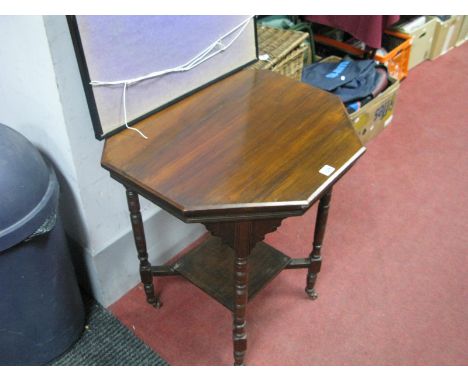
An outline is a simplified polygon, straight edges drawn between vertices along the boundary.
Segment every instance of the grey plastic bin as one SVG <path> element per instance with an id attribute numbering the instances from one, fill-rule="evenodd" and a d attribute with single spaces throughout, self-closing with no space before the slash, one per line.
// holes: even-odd
<path id="1" fill-rule="evenodd" d="M 45 162 L 37 149 L 23 136 L 7 126 L 0 124 L 0 365 L 35 365 L 47 363 L 63 353 L 77 340 L 83 330 L 84 320 L 84 311 L 81 297 L 58 211 L 59 186 L 54 172 Z"/>

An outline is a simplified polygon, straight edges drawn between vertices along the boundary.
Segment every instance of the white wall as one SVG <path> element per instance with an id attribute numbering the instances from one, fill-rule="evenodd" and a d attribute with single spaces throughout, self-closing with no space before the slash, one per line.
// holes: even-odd
<path id="1" fill-rule="evenodd" d="M 2 16 L 0 20 L 0 60 L 1 64 L 0 77 L 0 121 L 19 131 L 33 142 L 41 151 L 45 151 L 58 168 L 58 172 L 66 175 L 67 182 L 70 186 L 71 193 L 65 195 L 71 200 L 75 200 L 77 205 L 81 203 L 78 192 L 77 178 L 70 146 L 62 112 L 47 40 L 41 17 L 8 17 Z M 86 234 L 78 226 L 69 230 L 84 238 Z M 81 219 L 68 219 L 67 223 L 71 225 L 75 221 Z"/>
<path id="2" fill-rule="evenodd" d="M 123 187 L 111 179 L 106 171 L 99 166 L 103 144 L 95 139 L 67 24 L 64 16 L 0 16 L 0 63 L 0 122 L 18 130 L 35 144 L 55 165 L 61 184 L 61 211 L 64 217 L 66 231 L 83 249 L 83 259 L 92 290 L 96 298 L 106 307 L 139 282 L 138 268 Z M 205 231 L 200 225 L 185 225 L 150 203 L 142 200 L 142 210 L 147 236 L 150 261 L 156 264 L 162 264 Z"/>

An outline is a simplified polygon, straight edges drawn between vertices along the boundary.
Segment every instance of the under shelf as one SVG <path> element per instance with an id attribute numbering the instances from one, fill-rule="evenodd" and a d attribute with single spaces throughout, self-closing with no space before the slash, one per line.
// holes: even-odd
<path id="1" fill-rule="evenodd" d="M 172 266 L 174 270 L 233 312 L 234 306 L 234 250 L 221 242 L 220 238 L 212 237 L 185 255 Z M 249 272 L 248 295 L 250 301 L 263 287 L 283 270 L 292 259 L 265 243 L 259 241 L 252 251 L 248 259 Z"/>

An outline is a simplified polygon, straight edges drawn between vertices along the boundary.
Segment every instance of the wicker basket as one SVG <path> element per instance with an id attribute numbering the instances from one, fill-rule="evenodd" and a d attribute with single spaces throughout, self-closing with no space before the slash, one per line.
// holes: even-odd
<path id="1" fill-rule="evenodd" d="M 268 69 L 297 80 L 301 80 L 302 71 L 304 63 L 304 57 L 308 47 L 304 42 L 308 37 L 307 33 L 296 31 L 273 28 L 265 26 L 257 26 L 257 33 L 259 53 L 259 57 L 265 54 L 269 56 L 268 60 L 260 60 L 251 67 L 257 69 Z"/>

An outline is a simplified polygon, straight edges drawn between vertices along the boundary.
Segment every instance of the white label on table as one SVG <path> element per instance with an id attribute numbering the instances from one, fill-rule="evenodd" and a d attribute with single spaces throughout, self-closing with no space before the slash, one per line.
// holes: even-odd
<path id="1" fill-rule="evenodd" d="M 319 174 L 320 173 L 326 176 L 330 176 L 335 170 L 335 168 L 331 166 L 327 165 L 325 165 L 319 170 Z"/>

